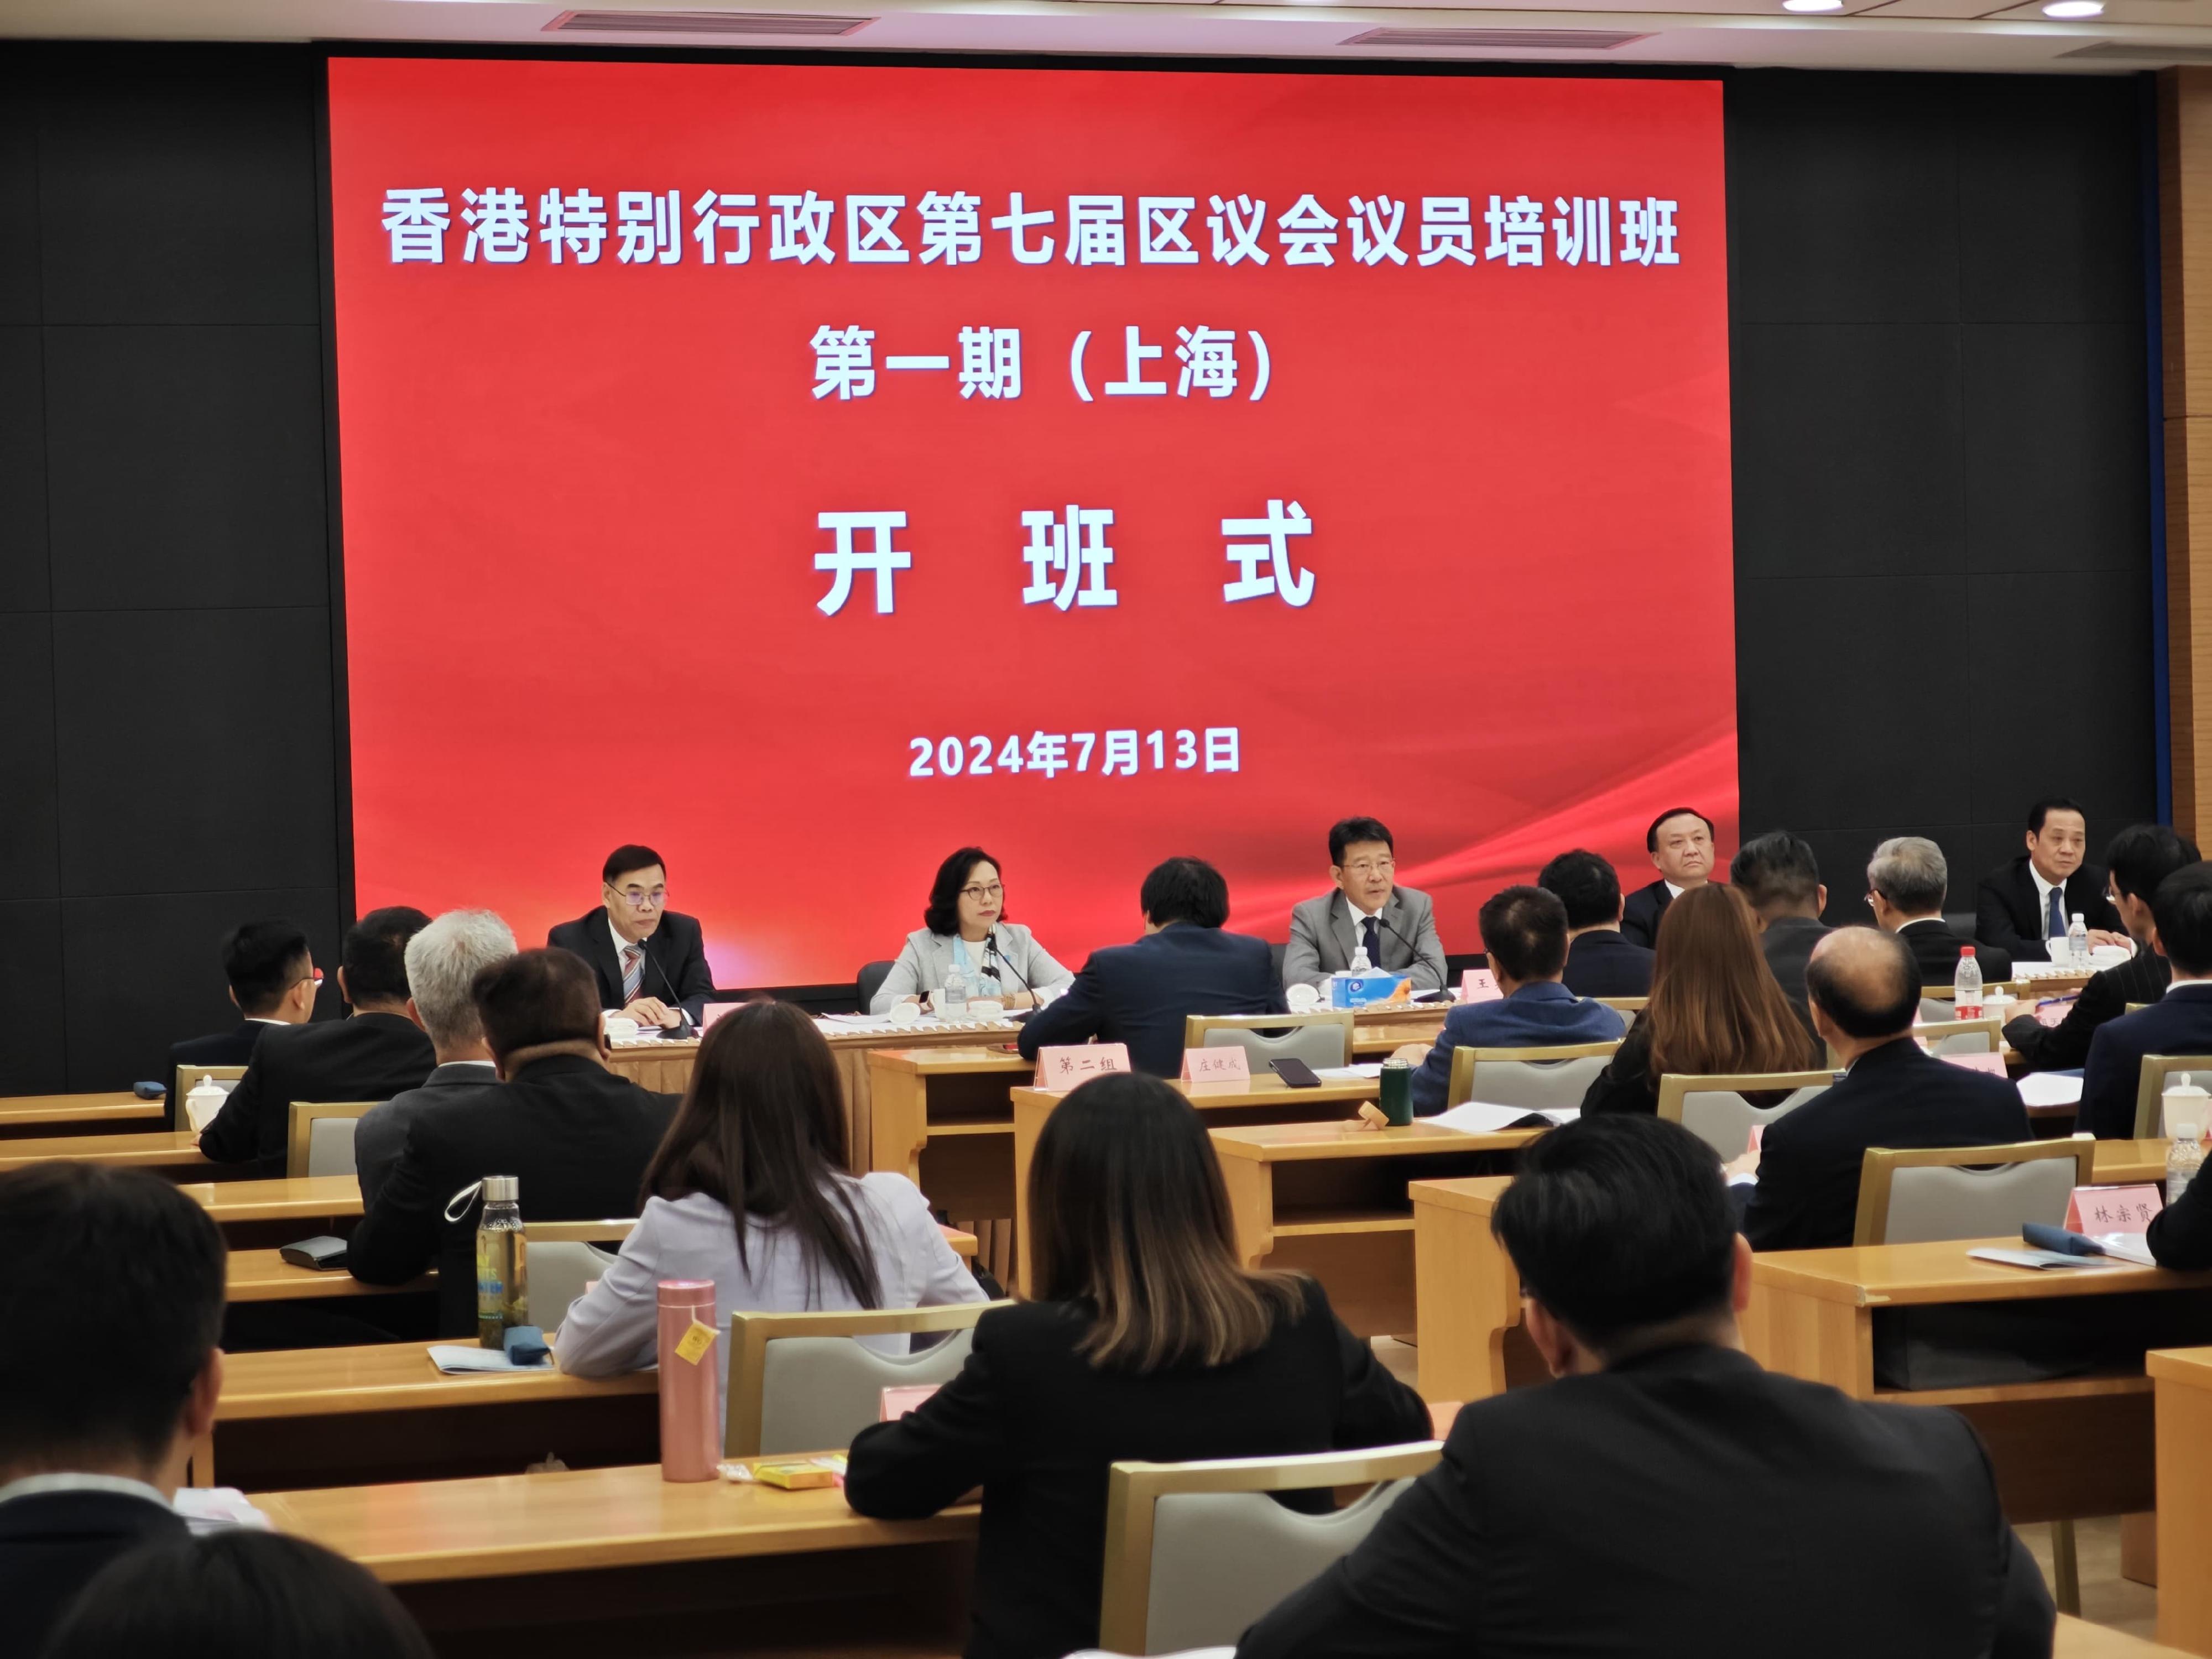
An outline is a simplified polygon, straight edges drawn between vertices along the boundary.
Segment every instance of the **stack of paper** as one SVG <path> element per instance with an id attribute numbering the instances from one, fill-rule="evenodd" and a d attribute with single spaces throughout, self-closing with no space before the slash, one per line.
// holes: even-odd
<path id="1" fill-rule="evenodd" d="M 1429 1120 L 1438 1126 L 1470 1133 L 1495 1133 L 1513 1127 L 1533 1116 L 1543 1118 L 1556 1127 L 1574 1121 L 1579 1117 L 1579 1108 L 1551 1109 L 1537 1111 L 1525 1107 L 1471 1102 L 1446 1111 Z"/>

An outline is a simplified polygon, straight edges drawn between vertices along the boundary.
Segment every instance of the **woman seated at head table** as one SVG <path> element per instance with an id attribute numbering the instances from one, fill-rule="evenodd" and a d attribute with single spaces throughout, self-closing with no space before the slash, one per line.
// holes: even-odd
<path id="1" fill-rule="evenodd" d="M 616 1261 L 587 1293 L 566 1310 L 540 1310 L 560 1322 L 554 1351 L 562 1370 L 591 1377 L 646 1369 L 656 1363 L 658 1284 L 664 1279 L 711 1279 L 716 1288 L 716 1328 L 726 1330 L 731 1312 L 908 1308 L 988 1300 L 972 1273 L 950 1247 L 918 1188 L 897 1173 L 847 1174 L 846 1122 L 840 1080 L 829 1048 L 811 1018 L 792 1005 L 765 1001 L 744 1004 L 707 1030 L 679 1111 L 646 1171 L 643 1212 Z M 890 1353 L 908 1352 L 909 1338 L 898 1335 L 864 1339 Z M 719 1382 L 726 1404 L 727 1342 L 719 1345 Z"/>
<path id="2" fill-rule="evenodd" d="M 909 934 L 889 975 L 870 1002 L 870 1014 L 884 1014 L 898 1003 L 925 1000 L 932 990 L 942 989 L 951 968 L 959 966 L 968 981 L 970 997 L 994 998 L 1011 1009 L 1035 1006 L 1038 992 L 1058 989 L 1073 981 L 1073 974 L 1038 945 L 1027 927 L 1003 921 L 1004 890 L 998 862 L 979 847 L 957 850 L 939 867 L 924 914 L 924 927 Z"/>
<path id="3" fill-rule="evenodd" d="M 1031 1274 L 1034 1298 L 981 1316 L 964 1369 L 910 1415 L 864 1429 L 850 1447 L 846 1496 L 854 1511 L 879 1518 L 924 1517 L 983 1488 L 967 1659 L 1054 1659 L 1098 1642 L 1109 1466 L 1119 1460 L 1173 1462 L 1297 1454 L 1427 1440 L 1431 1419 L 1421 1396 L 1394 1378 L 1335 1316 L 1320 1285 L 1298 1273 L 1247 1270 L 1237 1258 L 1226 1190 L 1206 1129 L 1185 1097 L 1161 1080 L 1123 1073 L 1082 1084 L 1044 1122 L 1030 1172 Z M 1295 1507 L 1326 1510 L 1327 1493 L 1298 1494 Z"/>
<path id="4" fill-rule="evenodd" d="M 1593 1080 L 1581 1104 L 1583 1113 L 1656 1112 L 1659 1079 L 1668 1073 L 1704 1076 L 1819 1070 L 1825 1063 L 1824 1052 L 1770 970 L 1760 951 L 1748 906 L 1734 886 L 1714 884 L 1683 892 L 1664 912 L 1657 934 L 1650 998 L 1603 1073 Z"/>

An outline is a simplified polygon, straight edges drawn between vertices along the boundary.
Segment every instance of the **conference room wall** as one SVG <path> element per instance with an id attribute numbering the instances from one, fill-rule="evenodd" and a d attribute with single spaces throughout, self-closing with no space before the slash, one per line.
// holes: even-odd
<path id="1" fill-rule="evenodd" d="M 307 47 L 46 46 L 0 45 L 0 991 L 15 1018 L 0 1052 L 0 1093 L 111 1087 L 159 1075 L 167 1041 L 229 1021 L 213 948 L 225 927 L 252 915 L 292 915 L 332 964 L 348 888 L 344 758 L 314 106 L 320 55 Z M 1814 839 L 1842 911 L 1857 902 L 1856 867 L 1880 834 L 1932 829 L 1970 878 L 2016 842 L 2015 816 L 2046 786 L 2080 793 L 2099 831 L 2149 810 L 2153 787 L 2142 316 L 2131 80 L 1742 74 L 1728 77 L 1741 706 L 1746 823 L 1785 823 Z M 1653 684 L 1664 695 L 1664 637 L 1653 633 Z M 2089 667 L 2069 676 L 2058 665 L 2062 637 Z"/>

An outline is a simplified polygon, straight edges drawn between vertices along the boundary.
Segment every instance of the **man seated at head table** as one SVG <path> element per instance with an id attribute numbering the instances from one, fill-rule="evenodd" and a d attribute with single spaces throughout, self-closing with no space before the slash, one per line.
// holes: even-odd
<path id="1" fill-rule="evenodd" d="M 1551 859 L 1539 874 L 1537 885 L 1559 897 L 1567 915 L 1569 951 L 1562 982 L 1578 996 L 1638 998 L 1649 996 L 1654 969 L 1654 950 L 1628 941 L 1620 932 L 1624 902 L 1617 874 L 1607 860 L 1585 849 L 1575 849 Z"/>
<path id="2" fill-rule="evenodd" d="M 32 1659 L 70 1600 L 108 1562 L 143 1544 L 185 1539 L 188 1527 L 170 1506 L 196 1442 L 211 1426 L 222 1388 L 222 1357 L 218 1346 L 226 1291 L 225 1244 L 206 1210 L 169 1182 L 148 1172 L 51 1161 L 0 1175 L 0 1654 Z"/>
<path id="3" fill-rule="evenodd" d="M 1433 1045 L 1405 1044 L 1390 1057 L 1418 1066 L 1410 1081 L 1413 1109 L 1417 1115 L 1433 1115 L 1445 1109 L 1454 1051 L 1460 1047 L 1521 1048 L 1617 1042 L 1627 1029 L 1620 1014 L 1601 1003 L 1578 998 L 1561 982 L 1568 953 L 1566 909 L 1555 894 L 1526 884 L 1504 888 L 1482 906 L 1478 921 L 1487 959 L 1501 999 L 1461 1004 L 1449 1012 Z"/>
<path id="4" fill-rule="evenodd" d="M 1145 933 L 1133 943 L 1094 951 L 1061 996 L 1029 1018 L 1017 1040 L 1021 1057 L 1034 1060 L 1041 1048 L 1097 1041 L 1126 1043 L 1133 1070 L 1167 1079 L 1180 1075 L 1188 1015 L 1253 1015 L 1288 1012 L 1266 941 L 1223 931 L 1231 908 L 1226 882 L 1213 866 L 1194 857 L 1169 859 L 1146 875 L 1139 893 Z"/>
<path id="5" fill-rule="evenodd" d="M 272 1026 L 307 1024 L 313 1015 L 318 984 L 306 932 L 295 923 L 281 919 L 243 923 L 224 938 L 221 957 L 230 1000 L 241 1014 L 240 1023 L 229 1030 L 180 1041 L 170 1045 L 167 1081 L 173 1085 L 179 1067 L 186 1066 L 244 1066 L 249 1063 L 260 1036 Z M 171 1127 L 182 1127 L 180 1099 L 172 1097 L 169 1103 Z"/>
<path id="6" fill-rule="evenodd" d="M 1887 839 L 1876 846 L 1867 870 L 1868 902 L 1879 927 L 1900 938 L 1915 961 L 1923 985 L 1951 984 L 1963 950 L 1973 947 L 1984 985 L 2011 977 L 2012 959 L 2003 948 L 1966 939 L 1953 930 L 1942 912 L 1948 890 L 1948 863 L 1938 844 L 1926 837 L 1909 836 Z"/>
<path id="7" fill-rule="evenodd" d="M 247 1070 L 198 1140 L 200 1152 L 216 1164 L 250 1164 L 254 1176 L 281 1177 L 284 1173 L 291 1105 L 295 1101 L 341 1103 L 385 1100 L 422 1084 L 436 1064 L 433 1042 L 406 1014 L 405 945 L 430 920 L 422 912 L 406 906 L 373 910 L 347 930 L 337 981 L 352 1017 L 269 1032 L 258 1044 Z"/>
<path id="8" fill-rule="evenodd" d="M 1733 1176 L 1753 1180 L 1742 1224 L 1753 1249 L 1765 1250 L 1837 1248 L 1852 1244 L 1864 1152 L 1870 1146 L 1922 1149 L 2027 1142 L 2033 1134 L 2019 1091 L 2008 1079 L 1950 1064 L 1925 1052 L 1911 1035 L 1923 986 L 1911 952 L 1894 934 L 1854 926 L 1833 931 L 1815 946 L 1807 972 L 1814 1030 L 1835 1053 L 1844 1073 L 1826 1091 L 1766 1125 L 1762 1146 L 1729 1166 Z"/>
<path id="9" fill-rule="evenodd" d="M 1658 927 L 1666 907 L 1680 892 L 1705 884 L 1711 879 L 1715 860 L 1714 828 L 1711 820 L 1692 807 L 1668 808 L 1647 827 L 1646 848 L 1660 878 L 1627 896 L 1624 908 L 1621 933 L 1627 940 L 1648 949 L 1656 948 Z"/>
<path id="10" fill-rule="evenodd" d="M 610 1072 L 592 970 L 572 952 L 544 948 L 520 952 L 479 971 L 473 984 L 473 1000 L 501 1080 L 456 1090 L 413 1118 L 399 1159 L 350 1238 L 346 1263 L 354 1278 L 372 1285 L 400 1285 L 434 1266 L 439 1273 L 439 1334 L 461 1336 L 477 1330 L 474 1237 L 481 1200 L 467 1191 L 489 1174 L 517 1176 L 521 1213 L 530 1222 L 634 1217 L 638 1212 L 646 1167 L 674 1116 L 678 1097 L 648 1092 Z"/>
<path id="11" fill-rule="evenodd" d="M 2199 860 L 2196 845 L 2166 825 L 2150 823 L 2130 826 L 2116 836 L 2107 850 L 2107 881 L 2111 899 L 2136 950 L 2127 962 L 2093 974 L 2073 999 L 2057 1025 L 2045 1025 L 2032 1013 L 2018 1015 L 2005 1025 L 2005 1038 L 2031 1071 L 2061 1071 L 2084 1066 L 2096 1030 L 2127 1012 L 2129 1005 L 2155 1003 L 2165 992 L 2172 975 L 2167 959 L 2148 944 L 2153 927 L 2151 901 L 2160 883 L 2171 873 Z"/>
<path id="12" fill-rule="evenodd" d="M 1523 1288 L 1527 1334 L 1557 1380 L 1465 1405 L 1457 1413 L 1437 1466 L 1413 1483 L 1360 1544 L 1243 1633 L 1237 1659 L 1517 1659 L 1565 1654 L 1692 1655 L 1705 1659 L 1772 1659 L 1772 1656 L 1966 1655 L 2048 1659 L 2056 1613 L 2038 1567 L 2005 1519 L 1986 1454 L 1965 1419 L 1939 1408 L 1853 1401 L 1831 1387 L 1767 1372 L 1745 1353 L 1738 1319 L 1752 1295 L 1752 1263 L 1708 1147 L 1679 1124 L 1626 1115 L 1569 1123 L 1529 1146 L 1492 1224 Z"/>
<path id="13" fill-rule="evenodd" d="M 374 1204 L 404 1149 L 409 1127 L 417 1115 L 461 1091 L 495 1082 L 497 1070 L 471 995 L 473 982 L 482 970 L 515 954 L 516 940 L 502 920 L 488 910 L 456 910 L 441 915 L 407 944 L 404 958 L 410 993 L 406 1012 L 433 1041 L 437 1066 L 419 1087 L 402 1092 L 360 1116 L 353 1137 L 355 1164 L 365 1207 Z"/>
<path id="14" fill-rule="evenodd" d="M 1744 842 L 1729 865 L 1729 880 L 1751 906 L 1763 959 L 1808 1027 L 1811 1018 L 1805 983 L 1806 969 L 1812 951 L 1832 930 L 1820 920 L 1826 903 L 1826 890 L 1820 880 L 1816 859 L 1809 843 L 1787 831 L 1773 831 Z"/>
<path id="15" fill-rule="evenodd" d="M 1354 949 L 1364 949 L 1370 969 L 1407 974 L 1413 992 L 1443 989 L 1447 969 L 1428 895 L 1395 884 L 1395 842 L 1388 827 L 1371 817 L 1353 817 L 1334 824 L 1328 834 L 1330 874 L 1335 890 L 1294 906 L 1282 969 L 1283 984 L 1323 984 L 1330 975 L 1349 969 Z"/>
<path id="16" fill-rule="evenodd" d="M 2086 862 L 2087 817 L 2081 806 L 2060 796 L 2038 801 L 2029 812 L 2023 854 L 1983 878 L 1978 890 L 1976 938 L 1979 943 L 2002 950 L 2012 961 L 2048 960 L 2051 939 L 2067 939 L 2074 914 L 2082 914 L 2091 945 L 2129 945 L 2122 918 L 2107 895 L 2107 871 Z"/>
<path id="17" fill-rule="evenodd" d="M 2162 879 L 2152 896 L 2151 946 L 2169 963 L 2170 980 L 2163 993 L 2140 1011 L 2110 1021 L 2096 1030 L 2090 1043 L 2075 1127 L 2102 1139 L 2134 1139 L 2140 1078 L 2146 1055 L 2212 1055 L 2212 865 L 2198 862 L 2185 866 Z"/>
<path id="18" fill-rule="evenodd" d="M 550 931 L 548 946 L 573 951 L 592 968 L 601 1008 L 623 1013 L 647 1030 L 696 1032 L 714 985 L 703 951 L 703 929 L 696 918 L 668 909 L 665 861 L 651 848 L 630 844 L 616 848 L 603 863 L 602 905 L 575 921 L 557 924 Z"/>

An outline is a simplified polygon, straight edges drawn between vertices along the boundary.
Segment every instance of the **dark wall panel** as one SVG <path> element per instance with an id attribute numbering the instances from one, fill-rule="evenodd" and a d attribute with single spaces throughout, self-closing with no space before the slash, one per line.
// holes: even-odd
<path id="1" fill-rule="evenodd" d="M 0 900 L 59 897 L 59 884 L 52 618 L 42 614 L 0 614 Z"/>
<path id="2" fill-rule="evenodd" d="M 0 612 L 46 610 L 51 603 L 47 548 L 45 413 L 42 331 L 33 326 L 0 325 Z"/>
<path id="3" fill-rule="evenodd" d="M 57 967 L 61 962 L 59 902 L 46 901 L 0 901 L 0 996 L 15 1014 L 7 1040 L 0 1044 L 0 1095 L 58 1093 L 70 1088 L 63 1026 L 54 1004 Z"/>

